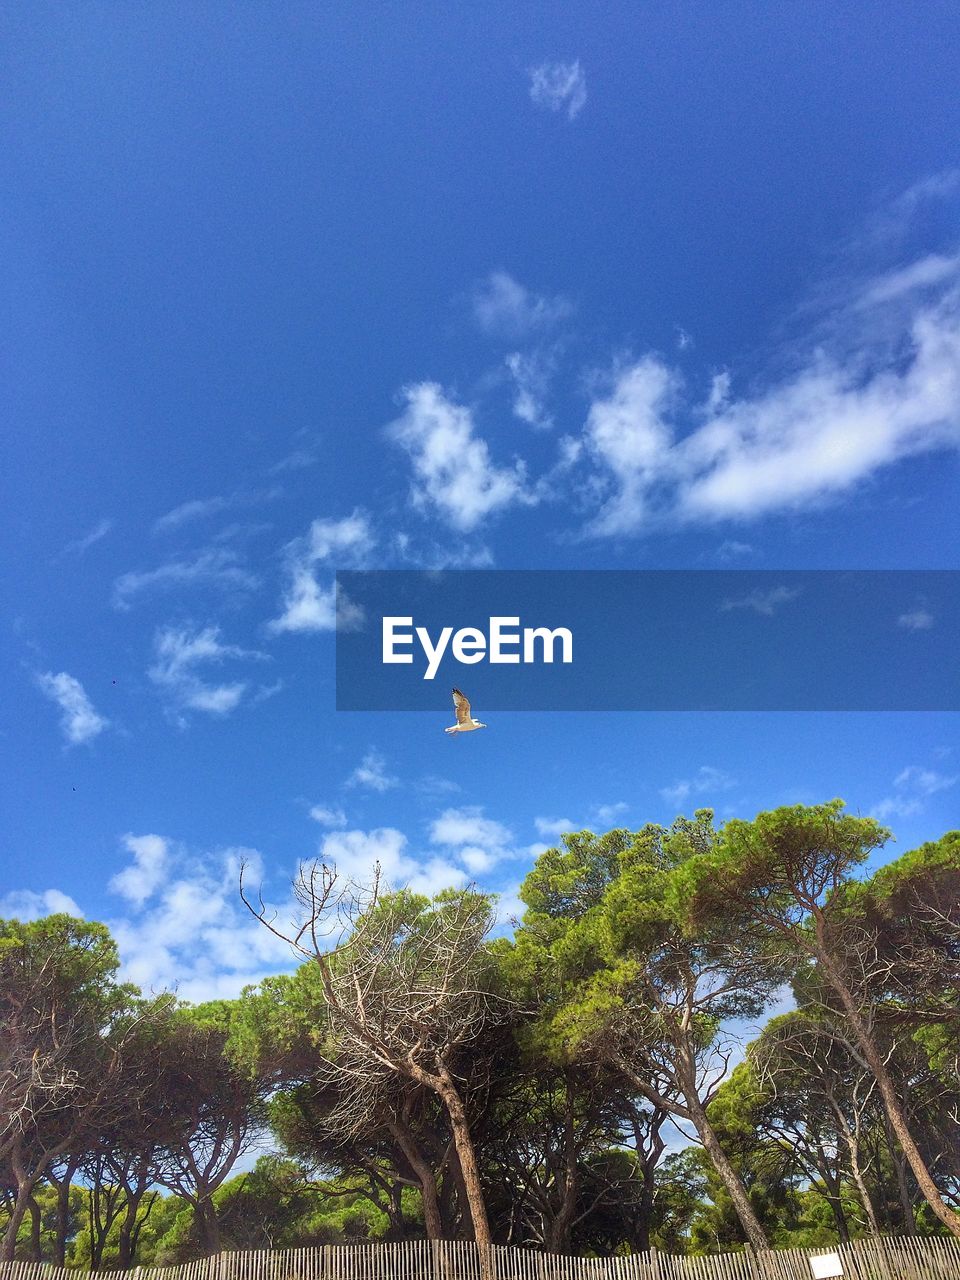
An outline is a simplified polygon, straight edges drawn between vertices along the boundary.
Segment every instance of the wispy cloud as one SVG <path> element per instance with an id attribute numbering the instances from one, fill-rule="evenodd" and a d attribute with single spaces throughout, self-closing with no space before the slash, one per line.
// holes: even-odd
<path id="1" fill-rule="evenodd" d="M 113 521 L 108 518 L 101 518 L 88 533 L 74 541 L 69 542 L 64 549 L 67 552 L 82 555 L 91 547 L 107 536 L 113 528 Z"/>
<path id="2" fill-rule="evenodd" d="M 473 415 L 469 409 L 450 400 L 436 383 L 421 383 L 405 389 L 406 407 L 400 418 L 385 429 L 388 437 L 405 449 L 411 460 L 414 474 L 411 493 L 414 504 L 421 509 L 432 509 L 456 530 L 467 534 L 494 513 L 519 504 L 530 504 L 536 500 L 526 487 L 524 467 L 518 460 L 512 468 L 500 468 L 493 463 L 486 441 L 475 434 Z"/>
<path id="3" fill-rule="evenodd" d="M 781 585 L 765 590 L 757 589 L 740 597 L 729 597 L 724 599 L 719 606 L 721 613 L 742 609 L 750 610 L 762 616 L 772 617 L 778 608 L 798 598 L 803 593 L 801 588 L 791 588 Z"/>
<path id="4" fill-rule="evenodd" d="M 448 540 L 443 542 L 412 536 L 403 530 L 393 535 L 392 548 L 398 559 L 404 565 L 430 570 L 491 568 L 494 562 L 493 553 L 486 544 L 471 541 L 466 539 L 452 543 Z"/>
<path id="5" fill-rule="evenodd" d="M 715 553 L 718 560 L 725 562 L 731 562 L 754 554 L 754 548 L 751 544 L 734 539 L 725 539 L 717 548 Z"/>
<path id="6" fill-rule="evenodd" d="M 217 495 L 206 498 L 189 500 L 180 504 L 157 519 L 153 526 L 153 534 L 163 534 L 176 531 L 187 525 L 229 509 L 257 506 L 274 500 L 282 495 L 282 489 L 275 486 L 268 489 L 255 489 L 241 488 L 226 496 Z"/>
<path id="7" fill-rule="evenodd" d="M 872 216 L 866 234 L 855 243 L 875 244 L 900 241 L 914 228 L 918 219 L 930 208 L 951 200 L 960 192 L 960 169 L 949 168 L 920 179 Z"/>
<path id="8" fill-rule="evenodd" d="M 536 817 L 534 821 L 534 825 L 539 835 L 546 838 L 557 839 L 564 834 L 578 829 L 576 825 L 566 818 L 558 818 Z"/>
<path id="9" fill-rule="evenodd" d="M 28 890 L 13 890 L 0 897 L 0 919 L 16 919 L 24 922 L 28 922 L 53 914 L 65 914 L 78 918 L 84 918 L 84 913 L 72 897 L 55 888 L 39 892 Z"/>
<path id="10" fill-rule="evenodd" d="M 577 60 L 572 62 L 545 62 L 529 69 L 529 92 L 532 101 L 537 105 L 553 112 L 564 112 L 569 120 L 574 120 L 587 101 L 586 78 L 578 60 Z"/>
<path id="11" fill-rule="evenodd" d="M 145 594 L 185 587 L 210 586 L 229 592 L 246 592 L 254 590 L 259 586 L 259 579 L 240 563 L 237 553 L 225 547 L 205 548 L 187 557 L 170 560 L 151 570 L 137 570 L 126 573 L 117 578 L 113 587 L 112 602 L 116 609 L 129 610 L 135 599 Z"/>
<path id="12" fill-rule="evenodd" d="M 546 410 L 545 401 L 553 369 L 553 359 L 542 351 L 527 353 L 516 351 L 506 357 L 505 362 L 514 383 L 513 414 L 520 420 L 535 428 L 544 430 L 552 428 L 554 422 Z"/>
<path id="13" fill-rule="evenodd" d="M 236 848 L 209 851 L 189 849 L 161 835 L 127 835 L 123 843 L 132 860 L 112 878 L 110 890 L 123 899 L 123 912 L 107 921 L 119 947 L 122 976 L 147 991 L 176 990 L 180 998 L 193 1001 L 235 997 L 243 987 L 292 965 L 291 949 L 251 917 L 240 904 L 237 889 L 241 862 L 247 864 L 249 881 L 255 885 L 262 877 L 262 859 L 254 849 Z M 293 917 L 295 908 L 288 898 L 278 909 L 282 921 Z"/>
<path id="14" fill-rule="evenodd" d="M 891 464 L 923 453 L 960 449 L 960 258 L 929 258 L 869 282 L 825 321 L 810 352 L 790 355 L 794 371 L 754 393 L 737 398 L 714 382 L 704 407 L 689 404 L 680 372 L 652 353 L 621 369 L 591 405 L 583 432 L 587 452 L 609 489 L 588 530 L 594 536 L 624 535 L 663 521 L 682 523 L 751 519 L 819 503 L 846 492 Z"/>
<path id="15" fill-rule="evenodd" d="M 340 806 L 315 805 L 310 808 L 309 814 L 312 819 L 324 828 L 345 828 L 348 823 L 347 815 Z"/>
<path id="16" fill-rule="evenodd" d="M 525 338 L 552 328 L 572 314 L 574 305 L 564 296 L 549 297 L 537 294 L 519 282 L 506 271 L 500 270 L 493 272 L 475 287 L 472 298 L 473 314 L 479 328 L 488 335 L 513 341 Z"/>
<path id="17" fill-rule="evenodd" d="M 158 518 L 153 524 L 153 533 L 160 534 L 177 529 L 187 524 L 224 510 L 230 505 L 228 499 L 222 496 L 215 496 L 205 499 L 189 500 L 179 505 Z"/>
<path id="18" fill-rule="evenodd" d="M 347 779 L 345 785 L 349 787 L 360 787 L 381 793 L 399 786 L 399 779 L 387 772 L 385 758 L 375 750 L 370 750 Z"/>
<path id="19" fill-rule="evenodd" d="M 148 671 L 149 678 L 165 697 L 168 707 L 181 724 L 185 723 L 184 713 L 190 711 L 225 716 L 237 708 L 251 689 L 247 680 L 213 683 L 201 676 L 199 669 L 222 665 L 225 661 L 267 661 L 269 655 L 220 642 L 220 628 L 212 625 L 198 630 L 187 627 L 166 626 L 157 632 L 154 643 L 155 661 Z"/>
<path id="20" fill-rule="evenodd" d="M 919 607 L 898 616 L 897 625 L 905 630 L 918 631 L 929 630 L 934 626 L 935 620 L 934 615 L 924 608 Z"/>
<path id="21" fill-rule="evenodd" d="M 268 625 L 273 633 L 294 632 L 317 632 L 334 630 L 338 622 L 337 596 L 333 576 L 320 583 L 316 571 L 336 559 L 338 568 L 357 567 L 365 563 L 374 548 L 376 540 L 367 516 L 358 509 L 343 519 L 318 519 L 313 521 L 306 535 L 291 542 L 285 549 L 285 581 L 281 614 Z"/>
<path id="22" fill-rule="evenodd" d="M 109 882 L 110 891 L 123 897 L 136 906 L 141 906 L 161 885 L 167 873 L 171 857 L 169 844 L 163 837 L 153 834 L 138 836 L 127 834 L 123 840 L 124 847 L 133 857 L 133 861 L 112 877 Z"/>
<path id="23" fill-rule="evenodd" d="M 591 812 L 591 820 L 601 825 L 608 825 L 614 822 L 628 811 L 630 807 L 625 801 L 596 805 Z"/>
<path id="24" fill-rule="evenodd" d="M 408 839 L 400 830 L 388 827 L 369 830 L 353 830 L 330 833 L 324 837 L 319 852 L 320 859 L 328 865 L 333 865 L 345 880 L 368 885 L 373 877 L 375 867 L 379 867 L 383 885 L 392 888 L 408 887 L 419 894 L 432 895 L 445 888 L 462 886 L 468 879 L 465 871 L 443 856 L 419 859 L 410 854 Z"/>
<path id="25" fill-rule="evenodd" d="M 315 465 L 318 460 L 318 453 L 313 449 L 301 448 L 293 451 L 267 469 L 269 475 L 280 475 L 307 469 Z"/>
<path id="26" fill-rule="evenodd" d="M 911 817 L 923 812 L 926 800 L 937 793 L 951 789 L 960 783 L 960 775 L 948 775 L 920 766 L 908 766 L 900 772 L 894 780 L 892 793 L 879 802 L 872 810 L 872 816 L 882 821 L 897 817 Z"/>
<path id="27" fill-rule="evenodd" d="M 480 875 L 490 870 L 500 861 L 517 856 L 513 843 L 513 833 L 502 823 L 486 817 L 482 808 L 474 806 L 445 809 L 432 823 L 430 829 L 430 842 L 450 849 L 472 875 Z"/>
<path id="28" fill-rule="evenodd" d="M 37 684 L 42 693 L 61 709 L 60 727 L 68 745 L 78 745 L 92 740 L 108 727 L 109 721 L 96 711 L 81 682 L 66 672 L 47 672 L 36 675 Z"/>
<path id="29" fill-rule="evenodd" d="M 674 805 L 682 805 L 693 796 L 714 795 L 718 792 L 729 790 L 736 785 L 734 779 L 722 770 L 709 766 L 703 766 L 690 778 L 678 780 L 671 785 L 661 789 L 660 793 L 663 799 Z"/>

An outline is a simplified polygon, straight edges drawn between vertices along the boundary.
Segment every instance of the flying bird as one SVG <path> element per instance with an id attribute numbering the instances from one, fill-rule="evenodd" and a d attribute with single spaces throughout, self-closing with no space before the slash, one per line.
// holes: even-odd
<path id="1" fill-rule="evenodd" d="M 446 728 L 445 732 L 449 734 L 461 732 L 465 732 L 489 726 L 472 717 L 470 703 L 464 694 L 458 688 L 453 688 L 452 693 L 457 723 Z"/>

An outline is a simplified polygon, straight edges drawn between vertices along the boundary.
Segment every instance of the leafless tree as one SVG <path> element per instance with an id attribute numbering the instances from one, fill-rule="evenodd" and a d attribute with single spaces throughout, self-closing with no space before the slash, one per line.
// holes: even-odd
<path id="1" fill-rule="evenodd" d="M 281 929 L 260 898 L 256 904 L 247 897 L 241 872 L 241 895 L 248 908 L 268 929 L 291 944 L 296 953 L 319 966 L 327 1008 L 326 1040 L 321 1054 L 322 1066 L 337 1083 L 338 1099 L 331 1121 L 346 1133 L 363 1125 L 370 1111 L 387 1107 L 400 1079 L 435 1093 L 446 1112 L 476 1242 L 489 1246 L 491 1234 L 469 1117 L 457 1068 L 457 1055 L 488 1027 L 506 1017 L 511 1003 L 493 987 L 485 941 L 494 921 L 490 898 L 473 890 L 446 891 L 430 903 L 407 892 L 381 894 L 379 867 L 369 887 L 339 881 L 336 869 L 316 862 L 303 865 L 293 885 L 302 916 L 291 929 Z M 426 1215 L 431 1216 L 428 1170 L 419 1169 Z M 412 1150 L 407 1154 L 414 1168 L 416 1157 Z"/>

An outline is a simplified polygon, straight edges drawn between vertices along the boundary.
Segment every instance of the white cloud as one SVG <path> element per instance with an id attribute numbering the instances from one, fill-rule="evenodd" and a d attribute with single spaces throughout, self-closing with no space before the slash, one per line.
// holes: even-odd
<path id="1" fill-rule="evenodd" d="M 84 913 L 72 898 L 56 888 L 40 892 L 26 890 L 14 890 L 0 897 L 0 919 L 16 919 L 26 923 L 52 914 L 65 914 L 78 918 L 84 918 Z"/>
<path id="2" fill-rule="evenodd" d="M 757 589 L 741 597 L 723 599 L 719 607 L 721 612 L 726 612 L 742 609 L 750 610 L 762 616 L 773 616 L 779 607 L 798 598 L 801 593 L 801 588 L 789 588 L 783 585 L 766 590 Z"/>
<path id="3" fill-rule="evenodd" d="M 107 921 L 119 947 L 123 977 L 149 991 L 175 989 L 181 998 L 193 1001 L 235 997 L 244 986 L 292 965 L 291 950 L 247 913 L 239 899 L 239 873 L 241 862 L 249 864 L 248 887 L 255 888 L 263 873 L 260 856 L 253 849 L 233 848 L 208 852 L 184 849 L 163 837 L 125 837 L 125 845 L 135 854 L 133 863 L 117 875 L 128 900 L 128 914 Z M 154 874 L 139 886 L 144 892 L 140 899 L 130 895 L 143 863 L 141 840 L 161 841 L 165 850 L 162 875 Z M 278 923 L 282 928 L 296 913 L 289 899 L 279 908 Z"/>
<path id="4" fill-rule="evenodd" d="M 925 797 L 953 787 L 960 781 L 960 776 L 956 775 L 951 776 L 918 766 L 907 766 L 895 779 L 894 785 L 901 788 L 909 787 Z"/>
<path id="5" fill-rule="evenodd" d="M 934 615 L 922 607 L 900 614 L 897 620 L 898 627 L 914 631 L 927 630 L 933 627 L 935 620 Z"/>
<path id="6" fill-rule="evenodd" d="M 507 355 L 505 362 L 514 382 L 513 414 L 532 428 L 546 430 L 552 428 L 554 422 L 546 411 L 544 403 L 552 371 L 551 361 L 540 352 L 524 353 L 517 351 Z"/>
<path id="7" fill-rule="evenodd" d="M 498 270 L 490 273 L 474 290 L 472 300 L 474 318 L 482 331 L 492 336 L 513 340 L 525 338 L 553 327 L 572 314 L 574 305 L 564 296 L 549 297 L 534 293 L 504 270 Z"/>
<path id="8" fill-rule="evenodd" d="M 521 883 L 515 882 L 502 888 L 497 892 L 496 911 L 496 926 L 492 932 L 494 936 L 512 934 L 514 922 L 521 920 L 526 910 L 526 904 L 521 900 L 520 895 Z"/>
<path id="9" fill-rule="evenodd" d="M 48 672 L 36 675 L 37 683 L 41 691 L 62 710 L 60 726 L 68 745 L 77 745 L 91 740 L 108 727 L 109 721 L 97 712 L 79 680 L 65 672 L 54 673 Z"/>
<path id="10" fill-rule="evenodd" d="M 269 655 L 220 642 L 220 629 L 214 626 L 193 630 L 186 627 L 167 626 L 158 631 L 154 639 L 155 661 L 148 671 L 148 676 L 165 696 L 173 712 L 198 711 L 216 715 L 227 715 L 240 704 L 249 689 L 249 683 L 245 680 L 211 684 L 198 674 L 198 667 L 233 660 L 267 661 Z M 275 692 L 279 686 L 274 686 L 269 692 Z"/>
<path id="11" fill-rule="evenodd" d="M 351 515 L 342 519 L 315 519 L 306 535 L 291 542 L 285 549 L 285 584 L 281 615 L 268 625 L 274 633 L 331 631 L 343 624 L 349 613 L 349 603 L 341 598 L 338 605 L 335 583 L 332 576 L 322 584 L 317 577 L 317 567 L 332 565 L 336 568 L 352 568 L 365 564 L 375 545 L 375 538 L 366 515 L 357 509 Z M 350 616 L 355 623 L 360 620 L 355 614 Z"/>
<path id="12" fill-rule="evenodd" d="M 426 774 L 415 783 L 417 790 L 426 795 L 437 797 L 456 793 L 463 790 L 458 783 L 435 774 Z"/>
<path id="13" fill-rule="evenodd" d="M 713 376 L 708 397 L 704 407 L 704 414 L 708 417 L 716 414 L 726 406 L 731 397 L 731 374 L 725 370 Z"/>
<path id="14" fill-rule="evenodd" d="M 518 462 L 510 470 L 493 465 L 487 443 L 475 434 L 472 412 L 447 398 L 438 384 L 425 382 L 407 388 L 404 394 L 407 402 L 403 415 L 386 429 L 388 437 L 402 446 L 411 458 L 414 474 L 412 493 L 414 504 L 422 508 L 432 507 L 454 528 L 465 533 L 471 531 L 494 512 L 519 503 L 531 503 L 535 499 L 526 491 L 523 465 Z"/>
<path id="15" fill-rule="evenodd" d="M 111 891 L 127 899 L 135 906 L 142 906 L 154 893 L 163 881 L 170 863 L 170 853 L 167 841 L 158 835 L 135 836 L 129 833 L 123 841 L 125 847 L 133 856 L 133 862 L 112 877 L 108 886 Z"/>
<path id="16" fill-rule="evenodd" d="M 647 516 L 648 493 L 660 475 L 671 448 L 671 431 L 664 417 L 667 407 L 676 396 L 679 385 L 678 377 L 656 358 L 647 357 L 619 374 L 609 395 L 594 401 L 590 408 L 585 428 L 586 443 L 592 454 L 614 478 L 616 490 L 591 525 L 591 531 L 599 535 L 622 534 L 636 527 Z"/>
<path id="17" fill-rule="evenodd" d="M 682 351 L 690 349 L 694 344 L 692 335 L 682 326 L 677 324 L 673 326 L 676 334 L 676 345 L 678 350 Z"/>
<path id="18" fill-rule="evenodd" d="M 218 495 L 207 498 L 186 501 L 158 518 L 153 525 L 153 534 L 162 534 L 177 530 L 186 525 L 231 508 L 254 506 L 277 499 L 284 492 L 277 485 L 267 489 L 240 489 L 227 496 Z"/>
<path id="19" fill-rule="evenodd" d="M 587 101 L 586 80 L 578 60 L 570 63 L 558 62 L 544 62 L 528 70 L 530 99 L 537 105 L 555 112 L 564 111 L 571 122 L 579 113 Z"/>
<path id="20" fill-rule="evenodd" d="M 558 838 L 562 835 L 579 829 L 576 825 L 566 818 L 556 818 L 536 817 L 533 822 L 539 835 L 550 838 Z"/>
<path id="21" fill-rule="evenodd" d="M 483 817 L 483 810 L 476 807 L 448 808 L 432 822 L 429 836 L 433 843 L 454 846 L 460 846 L 473 844 L 490 849 L 502 848 L 509 845 L 513 835 L 508 828 L 497 821 Z"/>
<path id="22" fill-rule="evenodd" d="M 679 780 L 670 786 L 661 789 L 660 794 L 669 804 L 682 805 L 692 797 L 728 790 L 735 785 L 735 780 L 722 770 L 709 766 L 702 766 L 692 778 Z"/>
<path id="23" fill-rule="evenodd" d="M 450 545 L 416 538 L 403 531 L 398 531 L 393 538 L 393 549 L 398 559 L 406 565 L 429 570 L 491 568 L 494 562 L 493 554 L 489 547 L 483 544 L 464 541 Z"/>
<path id="24" fill-rule="evenodd" d="M 216 496 L 206 499 L 197 499 L 184 502 L 155 520 L 152 532 L 159 534 L 179 528 L 186 524 L 225 509 L 229 504 L 227 498 L 220 496 Z"/>
<path id="25" fill-rule="evenodd" d="M 960 189 L 960 169 L 953 168 L 926 176 L 914 183 L 889 204 L 874 215 L 866 234 L 861 240 L 868 245 L 900 241 L 915 227 L 918 217 L 923 215 L 926 207 L 951 200 Z M 859 247 L 859 242 L 855 242 L 853 247 Z"/>
<path id="26" fill-rule="evenodd" d="M 130 608 L 134 598 L 148 592 L 207 585 L 230 591 L 253 591 L 259 584 L 258 578 L 240 565 L 236 552 L 226 548 L 218 547 L 201 550 L 189 558 L 169 561 L 153 570 L 131 571 L 117 578 L 113 587 L 112 601 L 115 608 L 126 610 Z"/>
<path id="27" fill-rule="evenodd" d="M 385 759 L 375 750 L 371 750 L 363 758 L 361 762 L 347 779 L 345 785 L 349 787 L 361 787 L 382 793 L 399 785 L 399 779 L 387 773 Z"/>
<path id="28" fill-rule="evenodd" d="M 268 470 L 269 475 L 279 475 L 307 469 L 317 464 L 318 454 L 312 449 L 296 449 L 274 464 Z"/>
<path id="29" fill-rule="evenodd" d="M 847 491 L 900 460 L 928 452 L 960 449 L 960 258 L 927 260 L 871 283 L 824 327 L 829 339 L 793 363 L 795 371 L 755 393 L 738 398 L 729 396 L 729 384 L 714 383 L 703 411 L 707 418 L 683 435 L 684 421 L 696 420 L 697 413 L 682 403 L 679 374 L 656 355 L 647 355 L 617 375 L 611 388 L 592 403 L 583 433 L 588 452 L 612 490 L 588 531 L 599 536 L 632 533 L 656 521 L 697 522 L 754 518 L 818 503 Z"/>
<path id="30" fill-rule="evenodd" d="M 861 309 L 898 300 L 909 294 L 936 286 L 956 278 L 960 265 L 960 256 L 929 255 L 901 269 L 895 270 L 881 276 L 864 291 L 856 305 Z"/>
<path id="31" fill-rule="evenodd" d="M 608 824 L 614 822 L 628 811 L 629 805 L 625 802 L 617 802 L 596 806 L 593 811 L 592 816 L 594 821 L 600 824 Z"/>
<path id="32" fill-rule="evenodd" d="M 730 561 L 754 554 L 754 548 L 751 544 L 733 539 L 726 539 L 717 547 L 716 554 L 717 558 L 722 561 Z"/>
<path id="33" fill-rule="evenodd" d="M 357 830 L 329 833 L 322 841 L 319 852 L 322 862 L 335 867 L 344 880 L 364 885 L 372 883 L 375 866 L 380 865 L 382 886 L 392 888 L 408 887 L 415 892 L 431 896 L 444 888 L 462 886 L 467 880 L 466 872 L 444 858 L 436 857 L 419 860 L 409 854 L 407 837 L 397 829 L 387 827 L 369 831 Z"/>
<path id="34" fill-rule="evenodd" d="M 323 827 L 332 828 L 343 828 L 347 826 L 347 817 L 343 809 L 337 806 L 313 805 L 309 812 L 310 817 Z"/>
<path id="35" fill-rule="evenodd" d="M 513 845 L 513 833 L 502 823 L 485 817 L 481 807 L 465 806 L 460 808 L 448 808 L 433 821 L 430 828 L 430 842 L 451 849 L 471 874 L 477 876 L 486 873 L 503 860 L 531 854 L 531 849 L 516 849 Z"/>
<path id="36" fill-rule="evenodd" d="M 879 802 L 872 810 L 872 816 L 883 822 L 894 817 L 911 817 L 923 812 L 927 798 L 954 787 L 960 782 L 960 775 L 948 775 L 919 766 L 908 766 L 901 771 L 894 780 L 894 792 Z"/>
<path id="37" fill-rule="evenodd" d="M 113 520 L 103 517 L 87 534 L 67 544 L 64 550 L 80 555 L 84 554 L 87 550 L 105 537 L 113 529 Z"/>

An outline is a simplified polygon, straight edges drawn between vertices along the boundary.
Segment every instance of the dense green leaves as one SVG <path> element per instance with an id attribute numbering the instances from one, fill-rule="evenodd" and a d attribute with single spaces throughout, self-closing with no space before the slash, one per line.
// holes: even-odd
<path id="1" fill-rule="evenodd" d="M 119 981 L 116 947 L 104 926 L 57 916 L 33 923 L 0 922 L 0 1174 L 8 1252 L 92 1265 L 179 1261 L 215 1249 L 473 1233 L 478 1197 L 494 1240 L 582 1252 L 658 1248 L 698 1252 L 744 1244 L 819 1244 L 872 1233 L 948 1231 L 960 1190 L 960 831 L 869 870 L 889 832 L 833 803 L 780 809 L 718 827 L 708 809 L 664 827 L 572 833 L 540 856 L 521 888 L 526 911 L 512 938 L 489 939 L 492 899 L 471 889 L 428 898 L 405 892 L 364 897 L 337 946 L 233 999 L 188 1008 L 167 997 L 148 1001 Z M 236 1163 L 255 1141 L 279 1149 L 239 1174 Z"/>

